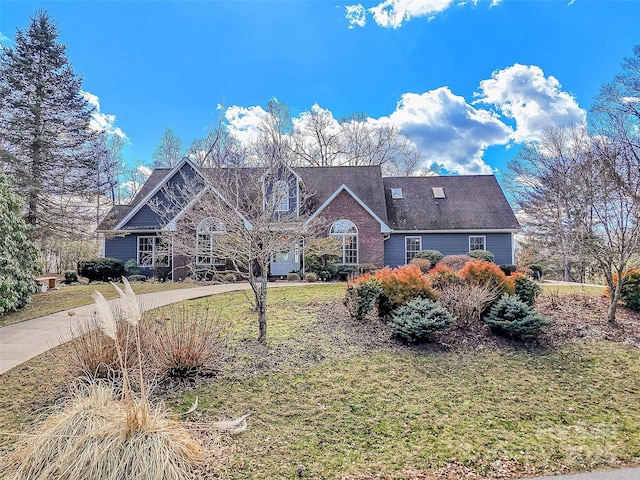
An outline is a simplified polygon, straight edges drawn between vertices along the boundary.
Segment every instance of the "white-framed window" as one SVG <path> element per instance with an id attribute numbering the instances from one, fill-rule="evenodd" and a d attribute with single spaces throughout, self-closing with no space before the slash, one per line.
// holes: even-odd
<path id="1" fill-rule="evenodd" d="M 422 250 L 422 236 L 405 236 L 405 263 L 407 264 L 415 257 L 416 253 Z"/>
<path id="2" fill-rule="evenodd" d="M 157 236 L 139 236 L 137 239 L 137 262 L 139 266 L 148 267 L 154 267 L 158 264 L 163 264 L 168 267 L 169 261 L 169 245 Z"/>
<path id="3" fill-rule="evenodd" d="M 329 232 L 331 237 L 339 239 L 341 242 L 342 258 L 342 265 L 356 265 L 358 262 L 358 229 L 354 222 L 346 219 L 341 219 L 332 224 Z"/>
<path id="4" fill-rule="evenodd" d="M 221 265 L 225 263 L 225 259 L 215 256 L 216 240 L 217 235 L 226 231 L 224 223 L 215 221 L 213 218 L 204 218 L 199 224 L 196 231 L 196 265 Z"/>
<path id="5" fill-rule="evenodd" d="M 290 206 L 289 197 L 289 185 L 287 181 L 283 180 L 279 180 L 275 182 L 274 181 L 272 193 L 273 197 L 273 202 L 276 212 L 285 212 L 289 211 Z"/>
<path id="6" fill-rule="evenodd" d="M 486 250 L 486 237 L 484 236 L 469 236 L 469 251 L 476 250 Z"/>

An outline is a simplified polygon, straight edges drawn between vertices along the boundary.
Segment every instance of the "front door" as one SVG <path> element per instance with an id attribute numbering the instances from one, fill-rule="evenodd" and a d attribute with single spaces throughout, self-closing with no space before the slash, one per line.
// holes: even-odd
<path id="1" fill-rule="evenodd" d="M 273 276 L 284 276 L 293 271 L 298 271 L 300 268 L 300 258 L 299 247 L 296 245 L 291 247 L 288 251 L 278 252 L 271 263 L 270 268 L 270 274 Z"/>

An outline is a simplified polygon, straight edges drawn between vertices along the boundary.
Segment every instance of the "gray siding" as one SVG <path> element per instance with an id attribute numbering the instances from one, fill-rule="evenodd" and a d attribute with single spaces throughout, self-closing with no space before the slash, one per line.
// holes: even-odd
<path id="1" fill-rule="evenodd" d="M 143 233 L 139 234 L 129 234 L 123 237 L 118 237 L 106 238 L 104 251 L 105 257 L 115 258 L 120 260 L 125 263 L 129 260 L 133 259 L 137 261 L 137 240 L 138 236 L 146 236 L 155 235 L 152 233 Z M 140 273 L 150 277 L 153 273 L 149 267 L 140 267 Z"/>
<path id="2" fill-rule="evenodd" d="M 143 205 L 137 213 L 123 226 L 122 230 L 155 229 L 161 227 L 170 219 L 162 218 L 148 205 L 158 203 L 162 205 L 171 205 L 171 202 L 167 201 L 165 194 L 161 188 L 152 198 L 147 204 Z M 172 178 L 168 180 L 167 186 L 175 191 L 178 197 L 185 184 L 185 179 L 189 179 L 190 183 L 196 175 L 193 169 L 188 165 L 184 165 L 180 170 L 174 174 Z M 199 183 L 186 189 L 189 191 L 196 191 L 203 184 Z M 172 217 L 178 213 L 179 209 L 177 209 L 168 216 Z"/>
<path id="3" fill-rule="evenodd" d="M 137 234 L 131 234 L 123 237 L 118 237 L 106 238 L 104 251 L 105 257 L 116 258 L 125 262 L 131 259 L 136 259 L 137 255 Z"/>
<path id="4" fill-rule="evenodd" d="M 443 255 L 466 254 L 469 250 L 469 236 L 486 236 L 486 249 L 494 254 L 496 264 L 509 264 L 513 263 L 512 252 L 512 235 L 509 233 L 486 233 L 470 232 L 468 233 L 449 233 L 427 234 L 392 234 L 385 242 L 385 265 L 393 267 L 405 264 L 405 236 L 420 236 L 422 239 L 422 250 L 439 250 Z"/>

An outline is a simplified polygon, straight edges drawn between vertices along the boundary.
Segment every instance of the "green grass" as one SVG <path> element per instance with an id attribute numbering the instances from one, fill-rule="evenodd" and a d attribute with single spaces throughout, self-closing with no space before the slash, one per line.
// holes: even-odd
<path id="1" fill-rule="evenodd" d="M 93 303 L 92 295 L 96 290 L 101 292 L 108 299 L 116 298 L 118 292 L 109 284 L 96 284 L 86 285 L 60 286 L 55 290 L 49 290 L 43 293 L 36 293 L 31 296 L 31 301 L 22 309 L 18 311 L 0 315 L 0 327 L 54 313 Z M 139 294 L 149 293 L 167 290 L 186 288 L 192 288 L 198 285 L 188 283 L 141 283 L 132 285 L 135 292 Z"/>
<path id="2" fill-rule="evenodd" d="M 360 478 L 409 478 L 407 471 L 426 472 L 460 463 L 481 475 L 495 473 L 495 461 L 522 466 L 522 471 L 550 474 L 632 464 L 640 462 L 640 360 L 637 347 L 601 341 L 570 343 L 559 349 L 535 349 L 513 348 L 464 352 L 402 347 L 386 343 L 375 344 L 365 342 L 367 325 L 354 323 L 344 329 L 331 302 L 343 297 L 344 285 L 327 284 L 270 291 L 268 346 L 255 343 L 257 326 L 246 291 L 189 301 L 190 308 L 210 308 L 231 323 L 234 354 L 223 377 L 183 391 L 167 399 L 176 413 L 187 410 L 197 395 L 200 407 L 192 419 L 199 421 L 219 420 L 251 413 L 248 431 L 238 436 L 224 436 L 221 441 L 224 453 L 215 467 L 217 479 L 292 479 L 303 465 L 303 478 L 340 478 L 345 474 Z M 61 391 L 55 383 L 64 381 L 60 359 L 64 357 L 64 346 L 3 375 L 0 384 L 0 431 L 18 432 L 22 422 L 33 422 L 34 412 L 52 402 Z M 16 439 L 0 436 L 0 446 L 8 448 Z M 41 381 L 52 376 L 54 384 Z"/>
<path id="3" fill-rule="evenodd" d="M 484 466 L 498 459 L 509 459 L 545 472 L 581 470 L 637 460 L 640 453 L 640 363 L 634 348 L 601 344 L 579 344 L 546 354 L 521 352 L 501 353 L 374 353 L 341 360 L 333 359 L 307 370 L 282 372 L 241 382 L 220 382 L 183 395 L 181 408 L 186 408 L 197 394 L 207 417 L 216 418 L 252 412 L 250 430 L 235 440 L 238 452 L 223 478 L 292 478 L 297 465 L 304 465 L 309 478 L 338 478 L 342 474 L 383 473 L 392 478 L 403 469 L 428 470 L 440 467 L 455 459 L 482 472 Z"/>
<path id="4" fill-rule="evenodd" d="M 544 294 L 552 294 L 561 295 L 574 294 L 597 295 L 603 295 L 605 291 L 605 286 L 581 285 L 583 284 L 569 285 L 551 285 L 542 283 L 541 285 Z"/>

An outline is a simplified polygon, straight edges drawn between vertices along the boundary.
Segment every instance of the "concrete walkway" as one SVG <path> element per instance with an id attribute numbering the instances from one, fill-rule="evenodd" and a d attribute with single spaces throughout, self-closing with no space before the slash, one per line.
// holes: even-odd
<path id="1" fill-rule="evenodd" d="M 0 375 L 5 372 L 50 349 L 61 344 L 70 339 L 71 332 L 70 327 L 78 325 L 79 321 L 84 318 L 90 318 L 94 310 L 94 304 L 71 309 L 76 313 L 71 317 L 68 311 L 64 311 L 0 328 Z M 198 298 L 233 291 L 247 290 L 251 288 L 248 283 L 236 283 L 232 284 L 223 284 L 173 290 L 138 295 L 141 305 L 147 310 L 190 299 Z M 269 288 L 303 285 L 310 285 L 307 283 L 270 283 Z M 112 304 L 120 304 L 120 298 L 108 302 Z"/>
<path id="2" fill-rule="evenodd" d="M 640 480 L 640 468 L 627 468 L 621 469 L 577 474 L 557 476 L 549 476 L 521 479 L 522 480 Z"/>

